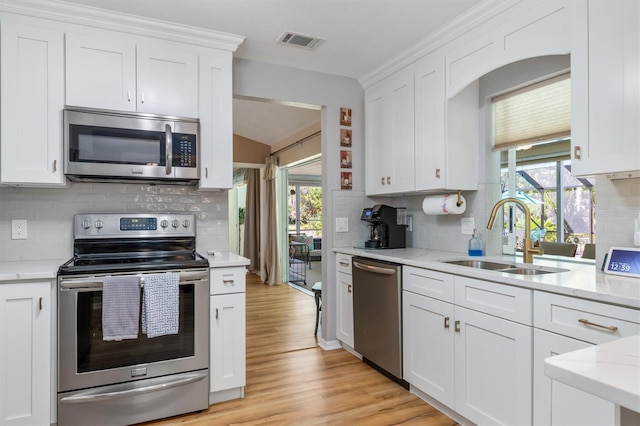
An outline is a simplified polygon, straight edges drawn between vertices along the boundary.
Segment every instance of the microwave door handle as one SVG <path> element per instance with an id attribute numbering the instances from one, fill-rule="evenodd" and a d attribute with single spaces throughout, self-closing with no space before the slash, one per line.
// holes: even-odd
<path id="1" fill-rule="evenodd" d="M 166 175 L 170 175 L 172 171 L 172 154 L 173 156 L 172 147 L 172 130 L 170 124 L 165 124 L 165 143 L 166 165 Z"/>

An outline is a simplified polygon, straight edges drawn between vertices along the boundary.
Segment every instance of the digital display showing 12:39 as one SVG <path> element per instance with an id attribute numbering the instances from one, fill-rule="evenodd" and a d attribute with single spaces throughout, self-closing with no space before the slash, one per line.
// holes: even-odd
<path id="1" fill-rule="evenodd" d="M 616 273 L 621 273 L 625 275 L 633 275 L 640 276 L 640 251 L 632 249 L 616 248 L 612 248 L 610 251 L 606 269 L 605 272 Z"/>

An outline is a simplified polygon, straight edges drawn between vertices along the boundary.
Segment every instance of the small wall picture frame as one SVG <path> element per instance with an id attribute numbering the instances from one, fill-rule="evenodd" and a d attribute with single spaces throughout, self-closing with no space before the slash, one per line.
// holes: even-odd
<path id="1" fill-rule="evenodd" d="M 340 178 L 341 185 L 341 189 L 344 190 L 351 190 L 352 188 L 352 172 L 341 172 L 341 180 Z"/>
<path id="2" fill-rule="evenodd" d="M 340 168 L 345 169 L 351 169 L 352 167 L 352 151 L 350 150 L 341 150 L 340 153 Z"/>
<path id="3" fill-rule="evenodd" d="M 352 145 L 352 130 L 350 129 L 340 129 L 340 146 L 345 147 L 351 147 Z"/>
<path id="4" fill-rule="evenodd" d="M 344 126 L 351 126 L 352 115 L 352 111 L 351 108 L 341 107 L 340 110 L 340 124 Z"/>

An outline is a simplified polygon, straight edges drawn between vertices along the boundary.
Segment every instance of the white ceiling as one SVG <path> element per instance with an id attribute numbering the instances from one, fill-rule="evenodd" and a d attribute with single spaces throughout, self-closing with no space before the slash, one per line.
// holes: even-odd
<path id="1" fill-rule="evenodd" d="M 235 57 L 350 77 L 359 78 L 423 39 L 432 32 L 479 3 L 497 1 L 493 0 L 181 0 L 67 0 L 69 2 L 229 33 L 247 37 L 235 53 Z M 271 145 L 285 139 L 303 128 L 320 121 L 320 112 L 246 100 L 234 100 L 234 133 Z M 277 40 L 287 30 L 322 38 L 326 40 L 313 51 L 278 44 Z"/>

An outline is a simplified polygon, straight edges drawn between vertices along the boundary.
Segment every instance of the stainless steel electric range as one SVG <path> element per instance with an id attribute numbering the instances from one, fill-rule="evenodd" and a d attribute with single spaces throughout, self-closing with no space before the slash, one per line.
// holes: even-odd
<path id="1" fill-rule="evenodd" d="M 58 275 L 58 424 L 62 426 L 95 424 L 106 425 L 126 425 L 208 408 L 209 265 L 207 260 L 195 251 L 196 235 L 195 216 L 186 214 L 82 214 L 74 216 L 74 257 L 59 268 Z M 145 280 L 166 272 L 179 276 L 178 293 L 179 315 L 177 333 L 151 338 L 144 334 L 121 340 L 108 340 L 103 337 L 103 285 L 106 277 L 126 277 L 139 283 L 141 301 Z"/>

